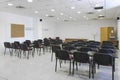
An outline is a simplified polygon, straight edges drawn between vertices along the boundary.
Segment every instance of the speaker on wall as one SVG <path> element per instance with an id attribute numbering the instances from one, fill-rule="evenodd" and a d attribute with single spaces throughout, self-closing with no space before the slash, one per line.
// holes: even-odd
<path id="1" fill-rule="evenodd" d="M 43 19 L 40 19 L 40 23 L 42 20 Z"/>

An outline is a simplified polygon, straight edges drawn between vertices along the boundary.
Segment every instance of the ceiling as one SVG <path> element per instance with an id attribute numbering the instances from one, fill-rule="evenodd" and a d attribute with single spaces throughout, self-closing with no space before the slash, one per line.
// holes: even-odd
<path id="1" fill-rule="evenodd" d="M 12 13 L 22 15 L 34 17 L 38 17 L 42 19 L 46 19 L 62 21 L 74 21 L 85 20 L 89 20 L 106 19 L 116 19 L 119 15 L 120 17 L 120 0 L 33 0 L 33 2 L 29 2 L 26 0 L 0 0 L 0 11 Z M 101 9 L 93 9 L 95 8 L 103 8 Z M 9 6 L 8 4 L 9 2 Z"/>

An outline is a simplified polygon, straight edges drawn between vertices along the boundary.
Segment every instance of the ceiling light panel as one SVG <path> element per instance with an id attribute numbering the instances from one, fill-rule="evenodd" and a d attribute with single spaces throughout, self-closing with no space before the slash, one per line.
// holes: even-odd
<path id="1" fill-rule="evenodd" d="M 8 3 L 8 6 L 13 6 L 13 4 L 12 3 Z"/>
<path id="2" fill-rule="evenodd" d="M 33 0 L 26 0 L 29 2 L 33 2 Z"/>

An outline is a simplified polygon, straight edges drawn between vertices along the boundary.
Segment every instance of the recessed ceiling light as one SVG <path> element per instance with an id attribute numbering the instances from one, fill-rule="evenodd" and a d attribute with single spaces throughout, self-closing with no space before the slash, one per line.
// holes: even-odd
<path id="1" fill-rule="evenodd" d="M 68 17 L 71 18 L 73 17 Z"/>
<path id="2" fill-rule="evenodd" d="M 52 12 L 56 11 L 54 10 L 56 9 L 51 9 Z"/>
<path id="3" fill-rule="evenodd" d="M 100 14 L 99 16 L 104 16 Z"/>
<path id="4" fill-rule="evenodd" d="M 44 15 L 48 17 L 49 15 L 48 14 Z"/>
<path id="5" fill-rule="evenodd" d="M 33 0 L 26 0 L 29 2 L 33 2 Z"/>
<path id="6" fill-rule="evenodd" d="M 37 11 L 35 11 L 35 13 L 40 13 Z"/>
<path id="7" fill-rule="evenodd" d="M 13 6 L 13 4 L 12 3 L 8 3 L 9 6 Z"/>
<path id="8" fill-rule="evenodd" d="M 75 9 L 74 5 L 73 7 L 72 5 L 71 9 Z"/>
<path id="9" fill-rule="evenodd" d="M 60 15 L 63 15 L 63 13 L 60 13 Z"/>
<path id="10" fill-rule="evenodd" d="M 82 12 L 79 11 L 76 13 L 80 14 Z"/>

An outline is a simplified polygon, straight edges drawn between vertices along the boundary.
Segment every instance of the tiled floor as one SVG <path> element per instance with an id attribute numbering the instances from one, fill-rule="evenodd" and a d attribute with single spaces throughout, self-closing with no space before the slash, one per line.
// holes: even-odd
<path id="1" fill-rule="evenodd" d="M 18 57 L 14 56 L 10 57 L 12 56 L 6 55 L 4 56 L 2 53 L 0 56 L 0 80 L 92 80 L 94 79 L 89 79 L 88 76 L 88 65 L 84 64 L 83 63 L 80 67 L 79 65 L 79 71 L 75 71 L 75 72 L 74 76 L 70 75 L 68 75 L 68 66 L 67 62 L 65 65 L 63 62 L 62 67 L 63 68 L 59 68 L 59 64 L 58 66 L 58 70 L 56 73 L 54 69 L 55 63 L 55 59 L 52 63 L 50 59 L 51 58 L 51 54 L 50 52 L 46 52 L 46 53 L 44 56 L 43 54 L 39 56 L 37 54 L 33 59 L 31 56 L 29 60 L 25 58 L 19 59 Z M 94 80 L 111 80 L 111 67 L 105 67 L 101 66 L 99 70 L 97 68 L 97 74 L 96 72 Z M 120 73 L 119 75 L 120 71 L 120 67 L 119 69 L 120 65 L 120 59 L 118 59 L 120 58 L 116 59 L 116 65 L 115 80 L 120 80 Z"/>

